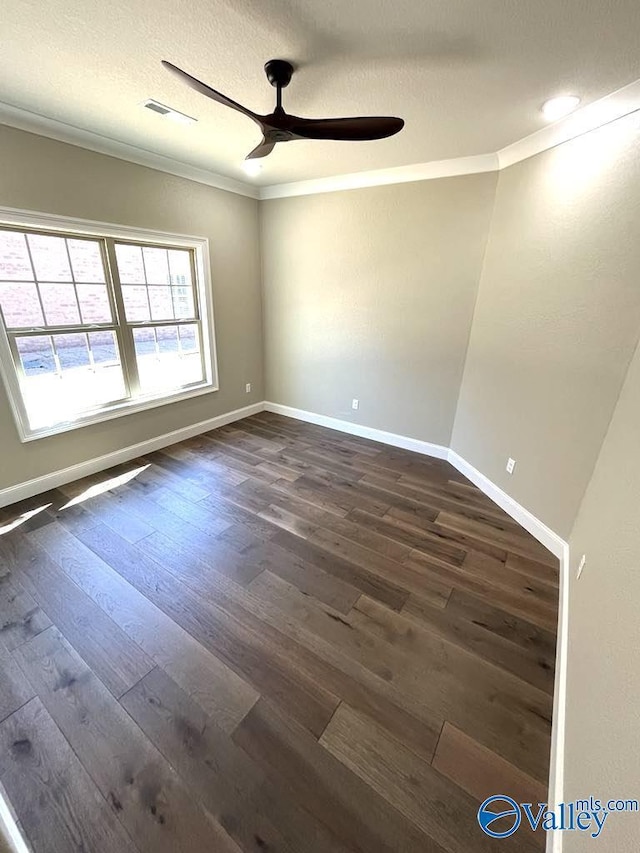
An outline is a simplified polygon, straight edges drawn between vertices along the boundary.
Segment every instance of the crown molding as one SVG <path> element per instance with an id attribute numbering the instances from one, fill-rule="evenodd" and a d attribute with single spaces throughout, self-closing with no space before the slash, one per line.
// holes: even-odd
<path id="1" fill-rule="evenodd" d="M 134 146 L 13 106 L 0 102 L 0 124 L 4 124 L 221 189 L 255 199 L 266 200 L 434 179 L 502 170 L 612 122 L 640 110 L 640 79 L 576 111 L 570 115 L 503 148 L 498 152 L 294 182 L 258 187 Z"/>
<path id="2" fill-rule="evenodd" d="M 261 200 L 273 199 L 386 185 L 495 171 L 499 168 L 498 158 L 496 154 L 479 155 L 369 171 L 262 187 L 259 196 Z"/>
<path id="3" fill-rule="evenodd" d="M 640 109 L 640 80 L 637 80 L 616 91 L 575 111 L 563 119 L 545 127 L 534 133 L 498 151 L 499 168 L 503 169 L 578 137 L 623 117 Z"/>
<path id="4" fill-rule="evenodd" d="M 257 199 L 259 196 L 257 187 L 236 180 L 120 141 L 38 114 L 4 103 L 0 102 L 0 123 L 9 126 L 130 162 L 184 178 L 219 189 Z"/>

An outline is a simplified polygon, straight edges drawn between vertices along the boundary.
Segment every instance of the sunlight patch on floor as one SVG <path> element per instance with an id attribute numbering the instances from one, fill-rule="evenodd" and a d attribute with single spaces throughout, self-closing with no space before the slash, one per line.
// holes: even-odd
<path id="1" fill-rule="evenodd" d="M 98 496 L 125 484 L 136 478 L 140 474 L 151 466 L 147 464 L 115 477 L 110 478 L 100 483 L 93 485 L 77 496 L 69 500 L 61 509 L 67 509 Z"/>

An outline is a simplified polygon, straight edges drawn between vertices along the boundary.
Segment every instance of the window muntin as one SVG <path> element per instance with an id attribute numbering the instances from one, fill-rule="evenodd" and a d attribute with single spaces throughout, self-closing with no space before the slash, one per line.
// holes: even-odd
<path id="1" fill-rule="evenodd" d="M 202 314 L 201 274 L 203 265 L 196 246 L 173 245 L 111 237 L 52 232 L 0 225 L 0 317 L 12 359 L 9 387 L 18 386 L 13 400 L 24 440 L 102 419 L 115 409 L 139 408 L 213 387 L 214 359 L 206 314 Z"/>

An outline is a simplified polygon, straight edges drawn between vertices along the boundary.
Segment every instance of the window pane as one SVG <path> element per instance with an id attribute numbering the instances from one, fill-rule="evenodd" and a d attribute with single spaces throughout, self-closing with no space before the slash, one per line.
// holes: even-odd
<path id="1" fill-rule="evenodd" d="M 103 332 L 94 332 L 88 333 L 89 344 L 95 365 L 96 364 L 118 363 L 119 359 L 117 343 L 115 333 L 110 331 Z"/>
<path id="2" fill-rule="evenodd" d="M 156 335 L 158 343 L 158 348 L 160 353 L 169 352 L 177 354 L 179 350 L 178 343 L 178 328 L 173 326 L 171 327 L 161 327 L 156 329 Z"/>
<path id="3" fill-rule="evenodd" d="M 169 284 L 169 272 L 167 254 L 167 249 L 143 247 L 143 252 L 146 280 L 148 284 Z"/>
<path id="4" fill-rule="evenodd" d="M 29 336 L 16 338 L 16 344 L 20 357 L 23 369 L 27 377 L 36 375 L 55 374 L 56 366 L 50 336 Z"/>
<path id="5" fill-rule="evenodd" d="M 112 322 L 112 315 L 106 286 L 98 284 L 79 284 L 77 287 L 77 292 L 83 323 L 107 323 Z"/>
<path id="6" fill-rule="evenodd" d="M 35 283 L 0 282 L 0 305 L 5 323 L 9 328 L 21 328 L 38 327 L 44 325 L 44 321 Z"/>
<path id="7" fill-rule="evenodd" d="M 144 267 L 142 259 L 142 251 L 140 247 L 123 244 L 116 244 L 116 253 L 119 276 L 122 284 L 141 284 L 145 283 Z"/>
<path id="8" fill-rule="evenodd" d="M 122 292 L 125 307 L 126 319 L 129 321 L 147 321 L 150 319 L 149 308 L 149 304 L 147 296 L 147 288 L 143 285 L 122 285 Z"/>
<path id="9" fill-rule="evenodd" d="M 33 235 L 27 235 L 37 279 L 48 281 L 72 281 L 72 276 L 64 238 L 55 236 Z"/>
<path id="10" fill-rule="evenodd" d="M 71 283 L 44 283 L 39 285 L 40 293 L 44 308 L 47 325 L 54 326 L 79 324 L 80 318 L 75 293 L 75 286 Z"/>
<path id="11" fill-rule="evenodd" d="M 147 356 L 151 355 L 156 356 L 156 341 L 154 328 L 146 328 L 144 329 L 135 329 L 133 333 L 135 345 L 136 353 L 137 356 Z"/>
<path id="12" fill-rule="evenodd" d="M 193 325 L 183 325 L 179 327 L 180 346 L 183 352 L 188 353 L 193 352 L 199 349 L 198 334 L 197 326 Z"/>
<path id="13" fill-rule="evenodd" d="M 103 261 L 99 243 L 91 240 L 68 239 L 67 241 L 73 272 L 76 282 L 99 283 L 105 283 Z"/>
<path id="14" fill-rule="evenodd" d="M 87 341 L 85 334 L 55 335 L 55 345 L 60 365 L 63 371 L 75 368 L 89 366 L 90 362 Z"/>
<path id="15" fill-rule="evenodd" d="M 188 339 L 192 348 L 186 350 L 178 344 L 178 339 L 182 344 L 182 328 L 173 327 L 156 327 L 157 347 L 154 338 L 152 329 L 135 329 L 133 333 L 142 393 L 154 393 L 178 389 L 186 385 L 202 381 L 203 376 L 199 342 L 196 336 Z"/>
<path id="16" fill-rule="evenodd" d="M 178 286 L 171 287 L 175 317 L 180 319 L 195 318 L 195 311 L 193 297 L 192 287 Z"/>
<path id="17" fill-rule="evenodd" d="M 190 252 L 183 250 L 168 250 L 168 256 L 170 271 L 170 283 L 174 285 L 188 286 L 190 287 L 192 283 L 191 273 Z"/>
<path id="18" fill-rule="evenodd" d="M 31 428 L 36 429 L 74 420 L 86 412 L 109 403 L 121 400 L 127 396 L 115 335 L 112 331 L 88 334 L 62 334 L 53 336 L 62 373 L 56 373 L 49 337 L 32 337 L 17 339 L 26 375 L 22 382 L 23 395 Z M 93 361 L 89 356 L 87 337 L 91 343 Z"/>
<path id="19" fill-rule="evenodd" d="M 153 320 L 165 320 L 174 319 L 171 292 L 171 288 L 160 286 L 150 286 L 148 289 L 151 308 L 151 316 Z"/>
<path id="20" fill-rule="evenodd" d="M 33 273 L 28 255 L 26 239 L 22 233 L 0 231 L 0 279 L 9 280 L 33 280 Z"/>

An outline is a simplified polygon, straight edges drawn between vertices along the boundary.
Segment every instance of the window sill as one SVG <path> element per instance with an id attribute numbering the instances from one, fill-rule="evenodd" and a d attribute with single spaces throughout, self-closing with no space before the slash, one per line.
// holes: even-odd
<path id="1" fill-rule="evenodd" d="M 105 408 L 88 412 L 81 415 L 75 420 L 63 422 L 35 430 L 27 429 L 18 420 L 20 441 L 26 443 L 56 435 L 128 415 L 167 405 L 217 391 L 220 387 L 208 381 L 169 395 L 163 395 L 128 401 Z"/>

